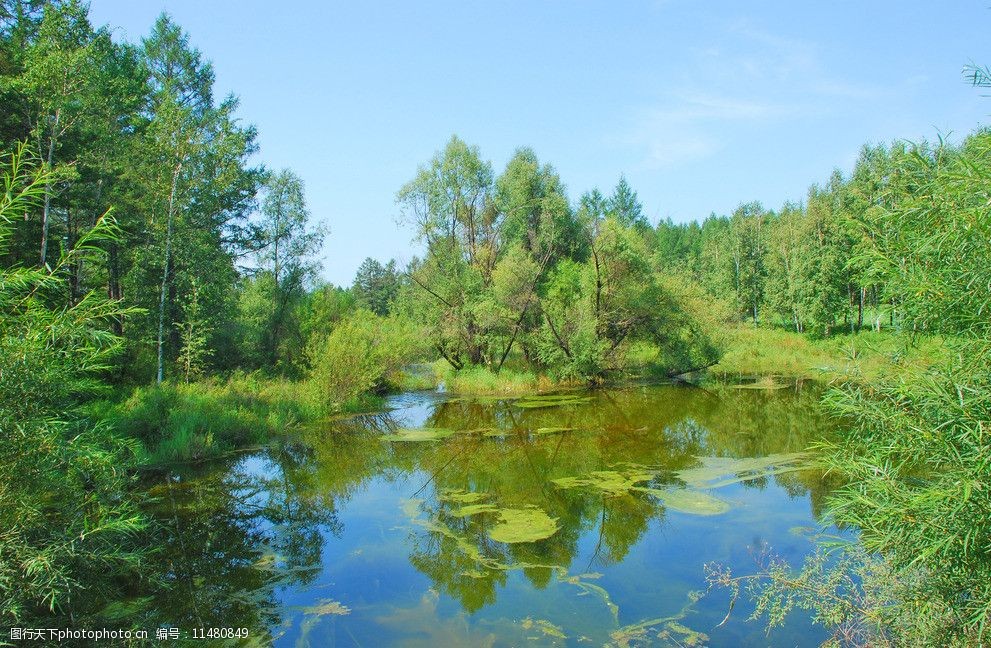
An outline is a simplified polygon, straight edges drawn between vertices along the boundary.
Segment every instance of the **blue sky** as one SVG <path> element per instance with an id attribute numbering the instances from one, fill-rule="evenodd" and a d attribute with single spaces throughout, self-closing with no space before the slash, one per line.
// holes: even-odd
<path id="1" fill-rule="evenodd" d="M 324 278 L 346 286 L 365 256 L 406 261 L 416 252 L 410 230 L 398 223 L 395 193 L 454 132 L 473 145 L 500 171 L 517 146 L 527 145 L 559 171 L 573 200 L 595 186 L 608 193 L 622 172 L 627 176 L 652 220 L 669 217 L 678 222 L 731 211 L 738 203 L 756 199 L 775 209 L 786 200 L 801 200 L 811 183 L 825 180 L 834 167 L 849 172 L 863 143 L 950 135 L 957 140 L 988 118 L 991 100 L 965 83 L 960 71 L 967 62 L 991 64 L 988 36 L 991 14 L 987 1 L 927 2 L 695 2 L 672 0 L 645 2 L 329 2 L 305 0 L 282 4 L 244 0 L 91 0 L 92 21 L 113 24 L 119 37 L 136 40 L 147 33 L 159 12 L 168 11 L 215 66 L 218 93 L 235 92 L 241 99 L 241 117 L 259 127 L 260 160 L 272 168 L 290 167 L 305 180 L 311 213 L 331 229 L 322 258 Z"/>

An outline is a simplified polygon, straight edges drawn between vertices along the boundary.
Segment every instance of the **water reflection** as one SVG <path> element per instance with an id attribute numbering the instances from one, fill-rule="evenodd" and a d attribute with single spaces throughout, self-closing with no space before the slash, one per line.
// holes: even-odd
<path id="1" fill-rule="evenodd" d="M 798 452 L 829 432 L 818 406 L 818 393 L 807 386 L 769 392 L 669 385 L 591 392 L 588 402 L 526 408 L 511 400 L 445 398 L 427 393 L 393 398 L 391 411 L 315 426 L 288 443 L 211 465 L 163 474 L 148 486 L 161 546 L 148 568 L 155 577 L 128 603 L 153 625 L 188 627 L 248 627 L 259 644 L 368 645 L 428 643 L 514 645 L 525 641 L 559 645 L 593 642 L 683 644 L 700 638 L 682 633 L 691 628 L 711 633 L 713 642 L 740 644 L 763 636 L 737 621 L 713 632 L 726 610 L 717 599 L 694 602 L 692 591 L 702 587 L 701 562 L 717 560 L 747 564 L 746 545 L 767 541 L 793 558 L 810 550 L 809 541 L 788 531 L 799 524 L 814 525 L 827 489 L 819 475 L 809 469 L 755 477 L 743 472 L 715 491 L 730 511 L 716 515 L 692 515 L 692 502 L 678 505 L 664 493 L 689 493 L 680 474 L 705 465 L 698 457 L 747 458 Z M 456 432 L 442 441 L 386 442 L 382 437 L 406 427 L 445 428 Z M 523 519 L 524 539 L 535 519 L 546 526 L 536 541 L 505 542 L 507 520 Z M 790 645 L 816 642 L 801 618 L 786 637 Z M 590 479 L 591 475 L 608 485 L 561 487 L 570 478 Z"/>

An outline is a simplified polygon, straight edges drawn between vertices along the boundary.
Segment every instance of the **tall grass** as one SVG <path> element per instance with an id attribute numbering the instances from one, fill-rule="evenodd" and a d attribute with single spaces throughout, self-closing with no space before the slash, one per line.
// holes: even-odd
<path id="1" fill-rule="evenodd" d="M 367 394 L 360 395 L 343 404 L 334 403 L 322 398 L 313 384 L 251 374 L 236 374 L 225 380 L 213 379 L 187 384 L 165 383 L 155 386 L 139 387 L 123 402 L 110 408 L 105 414 L 120 433 L 139 440 L 144 447 L 146 464 L 158 464 L 205 459 L 235 450 L 266 443 L 274 436 L 290 431 L 304 423 L 317 420 L 338 411 L 357 411 L 377 406 L 377 398 Z"/>
<path id="2" fill-rule="evenodd" d="M 804 335 L 781 329 L 757 328 L 741 324 L 726 333 L 724 352 L 719 362 L 709 370 L 718 377 L 780 375 L 792 377 L 857 382 L 869 382 L 897 373 L 923 371 L 944 360 L 949 352 L 945 339 L 940 336 L 919 336 L 914 339 L 892 332 L 863 331 L 858 333 L 836 335 L 828 338 L 815 340 Z"/>

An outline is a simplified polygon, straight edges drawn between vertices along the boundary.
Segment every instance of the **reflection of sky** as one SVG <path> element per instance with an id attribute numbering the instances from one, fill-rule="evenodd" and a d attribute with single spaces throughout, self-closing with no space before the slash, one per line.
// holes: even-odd
<path id="1" fill-rule="evenodd" d="M 468 615 L 457 600 L 436 591 L 430 579 L 411 565 L 408 558 L 415 537 L 418 544 L 430 541 L 423 530 L 410 524 L 400 505 L 411 496 L 432 498 L 430 475 L 418 471 L 395 479 L 373 478 L 357 488 L 347 502 L 339 502 L 338 516 L 345 532 L 339 538 L 325 532 L 321 575 L 304 589 L 291 588 L 281 596 L 288 609 L 284 618 L 293 624 L 278 641 L 278 645 L 294 645 L 301 639 L 316 645 L 353 645 L 477 643 L 493 632 L 511 642 L 524 640 L 518 625 L 524 618 L 545 619 L 563 628 L 573 641 L 580 635 L 590 635 L 600 646 L 613 623 L 605 601 L 555 577 L 539 590 L 518 570 L 509 572 L 504 585 L 498 586 L 496 602 Z M 776 481 L 781 477 L 769 477 L 758 488 L 741 482 L 720 488 L 716 494 L 734 505 L 728 513 L 712 517 L 696 516 L 669 510 L 660 518 L 651 518 L 645 531 L 618 564 L 602 560 L 597 523 L 582 531 L 568 575 L 595 572 L 602 576 L 591 581 L 605 589 L 618 608 L 620 626 L 675 614 L 685 606 L 690 591 L 705 589 L 703 564 L 714 561 L 722 562 L 741 574 L 754 570 L 754 548 L 768 542 L 781 557 L 797 565 L 813 545 L 798 529 L 816 526 L 808 495 L 793 496 Z M 726 626 L 714 629 L 726 613 L 729 598 L 723 591 L 701 600 L 682 623 L 710 634 L 713 645 L 768 645 L 761 623 L 745 623 L 750 610 L 742 599 Z M 392 415 L 400 425 L 422 425 L 432 411 L 435 395 L 408 395 L 391 399 Z M 826 636 L 797 615 L 771 636 L 770 641 L 790 645 L 818 645 Z M 329 615 L 307 622 L 303 608 L 324 599 L 338 600 L 352 610 L 348 616 Z M 254 457 L 243 461 L 243 469 L 272 476 L 272 465 Z"/>

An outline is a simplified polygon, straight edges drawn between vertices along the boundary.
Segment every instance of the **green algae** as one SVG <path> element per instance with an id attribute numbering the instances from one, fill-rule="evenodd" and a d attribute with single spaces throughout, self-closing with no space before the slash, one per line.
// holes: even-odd
<path id="1" fill-rule="evenodd" d="M 468 517 L 482 513 L 496 512 L 499 510 L 496 505 L 488 503 L 479 503 L 466 505 L 453 510 L 451 514 L 455 517 L 461 518 Z"/>
<path id="2" fill-rule="evenodd" d="M 623 472 L 612 470 L 602 470 L 600 471 L 591 471 L 586 477 L 564 477 L 550 480 L 557 486 L 561 488 L 587 487 L 597 489 L 610 496 L 620 496 L 628 494 L 639 484 L 654 479 L 658 473 L 644 470 L 627 471 Z"/>
<path id="3" fill-rule="evenodd" d="M 730 504 L 706 492 L 733 484 L 760 478 L 804 469 L 808 467 L 809 454 L 803 453 L 769 455 L 764 457 L 736 459 L 732 458 L 706 457 L 700 458 L 700 466 L 671 472 L 630 463 L 613 465 L 611 470 L 590 471 L 587 475 L 562 477 L 551 480 L 558 488 L 593 488 L 612 498 L 639 492 L 650 495 L 662 501 L 666 508 L 689 514 L 706 516 L 722 514 L 730 509 Z M 661 478 L 670 480 L 673 475 L 678 485 L 673 484 L 665 487 L 643 485 Z"/>
<path id="4" fill-rule="evenodd" d="M 809 453 L 780 453 L 754 458 L 742 458 L 704 457 L 700 458 L 701 466 L 678 471 L 674 474 L 682 481 L 691 487 L 713 489 L 741 482 L 805 469 L 809 467 L 810 457 Z"/>
<path id="5" fill-rule="evenodd" d="M 582 405 L 592 402 L 592 398 L 588 396 L 581 396 L 573 394 L 560 394 L 558 395 L 538 395 L 528 396 L 514 402 L 514 406 L 525 409 L 533 409 L 557 407 L 571 405 Z"/>
<path id="6" fill-rule="evenodd" d="M 488 531 L 489 537 L 495 541 L 509 544 L 518 543 L 533 542 L 546 539 L 555 534 L 559 529 L 556 518 L 551 518 L 546 512 L 536 507 L 528 507 L 523 509 L 506 508 L 498 510 L 498 523 Z"/>
<path id="7" fill-rule="evenodd" d="M 421 442 L 434 441 L 444 439 L 453 435 L 456 431 L 445 428 L 400 428 L 390 434 L 382 435 L 381 439 L 389 441 L 400 442 Z"/>
<path id="8" fill-rule="evenodd" d="M 597 489 L 607 496 L 615 497 L 638 493 L 648 494 L 662 501 L 666 508 L 689 514 L 709 516 L 724 513 L 730 509 L 729 504 L 700 490 L 673 487 L 661 488 L 643 486 L 639 485 L 651 481 L 662 475 L 664 471 L 653 471 L 640 466 L 631 465 L 625 470 L 591 471 L 586 477 L 565 477 L 551 480 L 558 488 L 569 488 L 584 487 Z"/>
<path id="9" fill-rule="evenodd" d="M 690 592 L 686 603 L 679 612 L 671 616 L 648 619 L 618 628 L 610 634 L 611 642 L 606 645 L 621 648 L 629 648 L 642 645 L 661 645 L 683 647 L 699 647 L 707 645 L 709 638 L 706 634 L 693 630 L 682 623 L 682 622 L 702 596 L 702 592 Z"/>
<path id="10" fill-rule="evenodd" d="M 688 514 L 705 516 L 718 515 L 726 512 L 731 509 L 728 503 L 705 492 L 687 489 L 670 488 L 666 489 L 640 488 L 633 489 L 656 497 L 662 501 L 666 508 Z"/>
<path id="11" fill-rule="evenodd" d="M 477 503 L 488 498 L 488 494 L 458 489 L 446 489 L 438 492 L 438 499 L 444 502 L 459 504 L 470 504 Z"/>
<path id="12" fill-rule="evenodd" d="M 587 580 L 592 580 L 600 578 L 603 574 L 595 573 L 590 573 L 568 576 L 567 570 L 563 568 L 559 568 L 557 573 L 558 581 L 576 586 L 581 590 L 581 595 L 589 595 L 594 596 L 600 599 L 608 610 L 615 625 L 618 625 L 619 613 L 619 607 L 612 600 L 607 590 L 601 586 L 595 583 L 587 582 Z"/>
<path id="13" fill-rule="evenodd" d="M 526 617 L 521 623 L 521 627 L 525 630 L 529 630 L 534 629 L 540 632 L 544 636 L 563 639 L 567 639 L 567 636 L 561 627 L 556 625 L 545 619 L 534 619 L 530 617 Z"/>
<path id="14" fill-rule="evenodd" d="M 351 610 L 346 606 L 332 599 L 321 599 L 314 605 L 301 608 L 304 614 L 320 617 L 320 616 L 335 615 L 341 616 L 350 614 Z"/>

